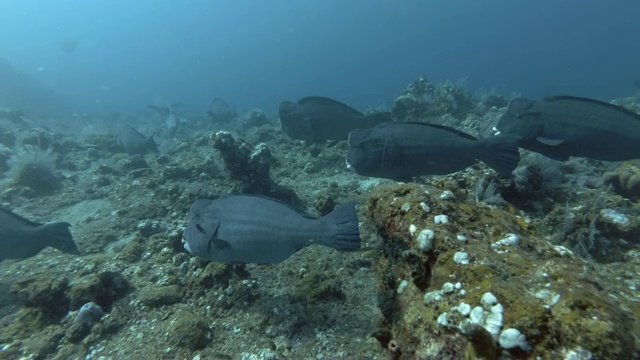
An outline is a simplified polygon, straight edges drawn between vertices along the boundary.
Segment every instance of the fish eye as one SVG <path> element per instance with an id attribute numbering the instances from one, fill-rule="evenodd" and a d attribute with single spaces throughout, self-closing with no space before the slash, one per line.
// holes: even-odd
<path id="1" fill-rule="evenodd" d="M 205 232 L 201 225 L 200 224 L 196 224 L 196 227 L 199 232 L 204 234 Z"/>

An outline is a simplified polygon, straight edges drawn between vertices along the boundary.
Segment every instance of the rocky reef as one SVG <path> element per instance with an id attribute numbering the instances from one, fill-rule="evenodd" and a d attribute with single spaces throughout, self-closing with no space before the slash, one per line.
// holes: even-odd
<path id="1" fill-rule="evenodd" d="M 11 205 L 35 221 L 68 221 L 82 256 L 72 256 L 48 248 L 30 259 L 0 262 L 0 358 L 63 359 L 74 358 L 97 359 L 146 358 L 169 359 L 542 359 L 639 358 L 640 308 L 638 297 L 640 262 L 640 196 L 635 188 L 640 166 L 638 160 L 615 164 L 578 159 L 560 163 L 525 152 L 513 178 L 501 178 L 481 163 L 451 175 L 416 178 L 409 184 L 359 176 L 345 169 L 346 142 L 310 143 L 288 139 L 261 111 L 250 112 L 237 131 L 194 117 L 174 138 L 160 138 L 160 154 L 126 154 L 119 150 L 111 133 L 92 133 L 80 138 L 73 132 L 44 131 L 30 122 L 22 128 L 0 120 L 1 205 Z M 190 205 L 199 198 L 214 199 L 236 191 L 272 196 L 320 217 L 346 201 L 357 201 L 363 250 L 346 254 L 322 246 L 308 246 L 277 266 L 213 264 L 191 256 L 183 249 L 182 234 Z M 421 76 L 397 100 L 393 110 L 397 120 L 416 120 L 452 125 L 479 136 L 492 127 L 507 103 L 499 96 L 476 97 L 459 84 L 435 84 Z M 13 174 L 26 146 L 35 152 L 22 159 L 42 159 L 58 182 L 56 187 L 38 192 Z M 118 119 L 87 117 L 82 122 L 111 124 Z M 634 109 L 639 100 L 624 99 L 624 106 Z"/>
<path id="2" fill-rule="evenodd" d="M 517 329 L 527 345 L 499 349 L 506 357 L 527 358 L 563 358 L 572 352 L 587 351 L 597 358 L 623 358 L 636 350 L 635 340 L 629 329 L 638 328 L 639 307 L 633 290 L 613 286 L 598 276 L 592 264 L 564 247 L 551 244 L 541 237 L 525 218 L 514 214 L 512 210 L 471 204 L 453 188 L 433 187 L 421 185 L 395 185 L 376 189 L 368 201 L 368 211 L 381 239 L 374 264 L 378 288 L 378 302 L 384 316 L 376 335 L 382 346 L 387 347 L 391 358 L 405 359 L 474 358 L 479 348 L 491 348 L 508 329 Z M 473 341 L 468 331 L 469 323 L 482 325 L 492 335 Z M 494 297 L 494 301 L 486 305 L 486 297 Z"/>

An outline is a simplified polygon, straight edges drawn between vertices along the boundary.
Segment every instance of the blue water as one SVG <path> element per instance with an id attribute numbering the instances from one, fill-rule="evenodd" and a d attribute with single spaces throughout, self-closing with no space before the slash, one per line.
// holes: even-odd
<path id="1" fill-rule="evenodd" d="M 390 103 L 417 75 L 424 74 L 433 81 L 466 79 L 470 89 L 492 89 L 507 95 L 516 92 L 532 97 L 561 93 L 607 99 L 633 94 L 633 81 L 640 79 L 639 0 L 622 0 L 612 3 L 599 0 L 528 1 L 486 0 L 187 0 L 103 0 L 9 1 L 0 1 L 0 56 L 12 64 L 15 70 L 32 77 L 53 90 L 77 112 L 138 111 L 158 99 L 167 103 L 179 103 L 192 113 L 204 113 L 210 98 L 221 97 L 240 109 L 258 107 L 274 114 L 279 101 L 315 94 L 333 97 L 361 109 Z M 64 52 L 59 48 L 65 39 L 78 42 L 76 51 Z"/>

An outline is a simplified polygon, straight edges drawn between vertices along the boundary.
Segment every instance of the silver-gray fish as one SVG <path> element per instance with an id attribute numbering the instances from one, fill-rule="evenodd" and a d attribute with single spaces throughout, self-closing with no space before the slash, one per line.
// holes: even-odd
<path id="1" fill-rule="evenodd" d="M 0 253 L 0 261 L 7 259 L 24 259 L 35 255 L 43 249 L 49 246 L 53 247 L 63 252 L 71 254 L 80 254 L 69 230 L 70 223 L 60 222 L 45 224 L 35 223 L 20 216 L 5 208 L 0 207 Z"/>
<path id="2" fill-rule="evenodd" d="M 238 115 L 235 109 L 234 109 L 227 103 L 223 99 L 219 98 L 214 98 L 209 105 L 208 112 L 207 112 L 213 121 L 219 124 L 225 124 L 233 121 L 238 118 Z"/>
<path id="3" fill-rule="evenodd" d="M 619 106 L 591 99 L 569 96 L 553 96 L 537 101 L 521 98 L 511 100 L 504 115 L 500 118 L 495 128 L 499 134 L 515 135 L 519 137 L 519 147 L 539 153 L 556 160 L 567 160 L 571 156 L 610 161 L 620 161 L 640 158 L 640 115 Z"/>
<path id="4" fill-rule="evenodd" d="M 263 197 L 239 194 L 227 196 L 214 200 L 199 199 L 191 206 L 188 223 L 183 234 L 186 250 L 192 254 L 206 260 L 224 263 L 247 263 L 270 264 L 280 263 L 297 251 L 312 243 L 328 246 L 343 251 L 354 251 L 360 249 L 361 241 L 359 234 L 355 205 L 350 203 L 339 207 L 321 218 L 312 218 L 298 210 L 275 200 Z"/>
<path id="5" fill-rule="evenodd" d="M 347 165 L 360 175 L 401 180 L 406 180 L 412 177 L 426 175 L 444 175 L 464 169 L 475 164 L 479 159 L 502 175 L 509 177 L 519 162 L 519 152 L 516 137 L 495 137 L 479 139 L 455 129 L 439 125 L 424 123 L 402 123 L 398 122 L 381 124 L 371 129 L 357 129 L 350 132 L 348 142 L 349 148 L 346 158 Z"/>
<path id="6" fill-rule="evenodd" d="M 301 98 L 297 103 L 286 101 L 281 102 L 279 108 L 279 114 L 282 130 L 292 138 L 302 140 L 313 141 L 336 140 L 346 140 L 350 131 L 359 128 L 370 128 L 382 123 L 391 121 L 391 113 L 383 112 L 366 115 L 341 102 L 325 97 L 314 96 Z"/>
<path id="7" fill-rule="evenodd" d="M 156 143 L 152 136 L 148 137 L 145 137 L 134 128 L 128 125 L 121 125 L 116 134 L 116 143 L 129 154 L 144 154 L 150 151 L 153 152 L 158 152 L 158 148 Z"/>

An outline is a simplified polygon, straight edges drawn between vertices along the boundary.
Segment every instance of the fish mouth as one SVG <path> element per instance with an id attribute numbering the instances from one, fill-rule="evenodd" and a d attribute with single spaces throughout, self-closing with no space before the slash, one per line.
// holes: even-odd
<path id="1" fill-rule="evenodd" d="M 492 135 L 496 136 L 501 134 L 500 130 L 498 130 L 495 126 L 491 129 L 494 131 L 494 134 Z"/>
<path id="2" fill-rule="evenodd" d="M 191 255 L 192 254 L 191 250 L 190 250 L 188 242 L 184 239 L 184 236 L 182 239 L 184 249 L 188 251 Z"/>
<path id="3" fill-rule="evenodd" d="M 350 165 L 346 156 L 345 157 L 345 161 L 346 167 L 348 170 L 352 170 L 353 168 L 351 164 Z"/>

